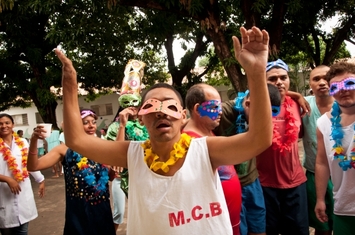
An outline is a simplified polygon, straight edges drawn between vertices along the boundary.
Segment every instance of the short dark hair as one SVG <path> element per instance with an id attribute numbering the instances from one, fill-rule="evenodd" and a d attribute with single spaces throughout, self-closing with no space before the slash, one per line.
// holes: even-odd
<path id="1" fill-rule="evenodd" d="M 6 113 L 0 113 L 0 118 L 6 117 L 10 119 L 12 123 L 13 124 L 14 124 L 14 120 L 12 116 Z"/>
<path id="2" fill-rule="evenodd" d="M 181 94 L 174 88 L 175 87 L 166 83 L 158 83 L 151 86 L 147 91 L 146 90 L 142 96 L 142 101 L 140 105 L 140 106 L 146 101 L 146 97 L 149 92 L 155 89 L 160 88 L 164 88 L 172 90 L 177 96 L 182 106 L 184 105 L 183 100 Z"/>
<path id="3" fill-rule="evenodd" d="M 206 101 L 205 94 L 203 88 L 201 84 L 196 84 L 191 87 L 190 88 L 187 92 L 185 99 L 186 108 L 191 112 L 193 109 L 194 105 L 198 103 L 200 104 Z"/>
<path id="4" fill-rule="evenodd" d="M 338 75 L 341 75 L 346 73 L 350 73 L 355 74 L 355 64 L 347 62 L 341 61 L 343 62 L 334 63 L 336 64 L 331 65 L 329 70 L 326 74 L 325 78 L 328 83 L 329 83 L 331 79 Z"/>
<path id="5" fill-rule="evenodd" d="M 23 130 L 19 130 L 18 129 L 17 134 L 23 133 Z"/>
<path id="6" fill-rule="evenodd" d="M 270 101 L 272 106 L 280 106 L 281 104 L 281 95 L 277 87 L 271 84 L 267 84 L 268 89 L 269 93 Z"/>

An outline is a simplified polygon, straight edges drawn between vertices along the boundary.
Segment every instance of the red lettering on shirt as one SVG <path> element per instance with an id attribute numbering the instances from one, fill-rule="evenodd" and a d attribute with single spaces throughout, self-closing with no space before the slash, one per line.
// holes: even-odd
<path id="1" fill-rule="evenodd" d="M 223 213 L 222 212 L 221 206 L 219 202 L 213 202 L 211 203 L 210 204 L 210 209 L 211 215 L 212 217 L 217 216 Z"/>
<path id="2" fill-rule="evenodd" d="M 181 225 L 179 224 L 185 224 L 184 212 L 183 211 L 179 211 L 177 214 L 177 217 L 175 213 L 169 213 L 169 219 L 170 227 L 179 226 Z"/>
<path id="3" fill-rule="evenodd" d="M 197 210 L 202 210 L 202 207 L 198 205 L 194 207 L 191 212 L 192 218 L 195 220 L 199 220 L 203 218 L 203 214 L 202 213 L 198 213 Z"/>

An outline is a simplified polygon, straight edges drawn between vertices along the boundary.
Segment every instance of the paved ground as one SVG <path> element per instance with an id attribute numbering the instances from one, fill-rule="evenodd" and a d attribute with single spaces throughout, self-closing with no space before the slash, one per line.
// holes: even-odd
<path id="1" fill-rule="evenodd" d="M 64 179 L 62 175 L 60 178 L 52 178 L 52 173 L 50 168 L 46 170 L 41 172 L 46 176 L 46 193 L 45 197 L 41 199 L 37 197 L 37 190 L 38 186 L 35 182 L 32 184 L 35 195 L 37 207 L 39 215 L 38 218 L 30 222 L 29 229 L 29 235 L 57 235 L 63 233 L 64 222 L 65 204 L 65 198 Z M 125 214 L 124 222 L 117 231 L 117 235 L 126 235 L 126 216 Z M 300 152 L 300 157 L 302 160 L 303 156 L 302 142 L 299 142 Z M 313 229 L 310 229 L 310 235 L 314 234 Z"/>
<path id="2" fill-rule="evenodd" d="M 40 199 L 37 195 L 38 186 L 33 180 L 32 182 L 38 213 L 38 217 L 34 220 L 30 222 L 29 227 L 29 235 L 56 235 L 63 234 L 64 221 L 65 211 L 65 192 L 64 179 L 62 175 L 60 178 L 52 178 L 53 173 L 52 173 L 50 168 L 46 170 L 41 172 L 46 176 L 46 193 L 44 198 Z M 117 235 L 126 235 L 126 215 L 124 221 L 117 231 Z"/>

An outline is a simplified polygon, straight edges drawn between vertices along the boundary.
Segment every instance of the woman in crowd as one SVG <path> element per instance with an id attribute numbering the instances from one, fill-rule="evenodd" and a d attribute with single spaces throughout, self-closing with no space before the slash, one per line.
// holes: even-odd
<path id="1" fill-rule="evenodd" d="M 31 183 L 27 169 L 28 143 L 26 139 L 18 137 L 13 131 L 14 125 L 14 120 L 9 114 L 1 113 L 0 116 L 0 195 L 0 234 L 5 235 L 10 235 L 14 234 L 27 235 L 29 222 L 38 216 Z M 39 184 L 39 196 L 43 198 L 44 192 L 44 176 L 39 172 L 30 172 L 31 174 Z"/>
<path id="2" fill-rule="evenodd" d="M 61 161 L 64 169 L 64 173 L 66 188 L 66 209 L 65 218 L 64 235 L 99 235 L 103 234 L 108 235 L 115 235 L 115 232 L 110 204 L 108 182 L 110 169 L 106 166 L 88 159 L 90 156 L 83 156 L 76 152 L 70 149 L 64 144 L 59 145 L 54 148 L 48 153 L 39 159 L 36 152 L 37 146 L 37 139 L 43 138 L 43 129 L 39 125 L 36 129 L 31 140 L 30 147 L 30 152 L 28 162 L 28 168 L 31 170 L 36 170 L 49 168 L 59 161 Z M 97 115 L 91 110 L 81 110 L 81 116 L 83 125 L 85 132 L 89 135 L 95 135 L 97 127 L 96 125 Z"/>

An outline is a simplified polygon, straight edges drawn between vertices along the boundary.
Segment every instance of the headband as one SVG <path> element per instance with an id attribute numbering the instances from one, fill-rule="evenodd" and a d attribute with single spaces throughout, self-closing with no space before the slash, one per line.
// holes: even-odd
<path id="1" fill-rule="evenodd" d="M 267 63 L 266 72 L 267 72 L 273 68 L 281 68 L 287 71 L 287 72 L 289 71 L 289 67 L 288 66 L 285 62 L 280 59 L 278 59 L 278 60 L 270 62 Z"/>
<path id="2" fill-rule="evenodd" d="M 97 117 L 97 116 L 93 111 L 89 110 L 84 110 L 82 111 L 81 112 L 81 117 L 82 119 L 86 117 L 91 115 L 92 116 L 95 118 L 96 121 Z"/>

